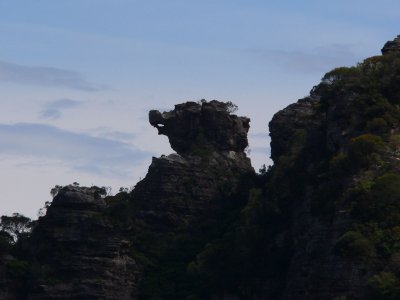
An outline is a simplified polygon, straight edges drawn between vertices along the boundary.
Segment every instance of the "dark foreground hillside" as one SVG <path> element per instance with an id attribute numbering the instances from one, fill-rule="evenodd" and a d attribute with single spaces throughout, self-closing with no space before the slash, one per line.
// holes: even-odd
<path id="1" fill-rule="evenodd" d="M 250 119 L 233 115 L 234 105 L 217 101 L 189 102 L 177 105 L 169 112 L 150 111 L 149 123 L 168 138 L 175 154 L 153 159 L 147 175 L 132 191 L 124 190 L 114 196 L 106 196 L 102 188 L 72 185 L 55 190 L 55 196 L 45 215 L 36 222 L 30 223 L 17 214 L 14 219 L 2 218 L 0 237 L 0 300 L 31 299 L 172 299 L 249 299 L 256 300 L 325 299 L 329 300 L 372 299 L 400 299 L 400 41 L 396 39 L 385 45 L 381 56 L 371 57 L 354 67 L 334 69 L 326 74 L 320 83 L 312 89 L 309 96 L 275 114 L 270 124 L 272 168 L 255 173 L 245 153 Z"/>

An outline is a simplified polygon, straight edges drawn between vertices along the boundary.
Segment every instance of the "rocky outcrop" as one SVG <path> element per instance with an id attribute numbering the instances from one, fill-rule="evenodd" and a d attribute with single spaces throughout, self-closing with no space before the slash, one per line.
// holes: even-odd
<path id="1" fill-rule="evenodd" d="M 357 131 L 352 129 L 358 124 L 351 121 L 352 116 L 346 118 L 345 123 L 338 115 L 347 116 L 352 109 L 352 103 L 348 97 L 339 97 L 331 100 L 332 104 L 327 110 L 320 110 L 320 99 L 305 98 L 275 114 L 270 124 L 272 155 L 278 169 L 282 167 L 283 160 L 289 158 L 295 160 L 300 159 L 304 160 L 299 164 L 299 170 L 288 169 L 284 180 L 290 176 L 295 177 L 301 185 L 300 192 L 290 196 L 293 202 L 287 204 L 290 211 L 291 229 L 288 234 L 293 244 L 292 255 L 287 273 L 286 285 L 281 299 L 334 299 L 342 296 L 346 299 L 364 299 L 366 280 L 370 275 L 363 260 L 350 261 L 335 254 L 333 250 L 336 242 L 340 236 L 350 225 L 350 217 L 347 209 L 338 206 L 329 221 L 322 219 L 313 212 L 313 201 L 325 201 L 318 198 L 318 177 L 327 175 L 316 169 L 322 165 L 329 153 L 333 153 L 346 146 L 350 136 L 357 135 Z M 304 137 L 296 144 L 296 136 L 300 131 Z M 359 119 L 354 115 L 354 121 Z"/>
<path id="2" fill-rule="evenodd" d="M 339 68 L 327 73 L 328 78 L 312 89 L 311 94 L 275 114 L 269 125 L 271 138 L 271 155 L 274 165 L 257 177 L 245 152 L 250 119 L 231 114 L 231 104 L 217 101 L 188 102 L 176 105 L 170 112 L 149 111 L 149 122 L 161 134 L 166 135 L 176 153 L 153 159 L 145 178 L 138 183 L 132 192 L 123 192 L 104 200 L 103 189 L 68 186 L 60 190 L 44 217 L 39 219 L 31 237 L 16 246 L 8 245 L 19 255 L 1 255 L 0 260 L 0 300 L 30 299 L 35 300 L 64 299 L 270 299 L 284 300 L 352 299 L 400 299 L 399 255 L 400 251 L 400 190 L 400 119 L 399 60 L 396 54 L 385 55 L 400 50 L 400 36 L 382 48 L 383 55 L 371 58 L 353 68 Z"/>
<path id="3" fill-rule="evenodd" d="M 399 71 L 389 68 L 392 64 L 388 56 L 377 57 L 351 69 L 337 69 L 334 81 L 321 83 L 313 89 L 310 96 L 300 100 L 275 114 L 269 125 L 271 140 L 271 156 L 275 164 L 271 173 L 270 196 L 274 202 L 281 201 L 285 219 L 290 220 L 281 235 L 290 241 L 291 252 L 285 282 L 280 299 L 367 299 L 370 292 L 371 278 L 383 270 L 393 271 L 387 252 L 383 255 L 378 254 L 381 243 L 371 247 L 373 254 L 361 251 L 367 251 L 374 242 L 374 234 L 365 229 L 372 224 L 382 230 L 388 225 L 367 219 L 368 226 L 357 218 L 353 208 L 360 203 L 366 207 L 364 196 L 371 192 L 369 187 L 364 189 L 360 183 L 370 182 L 373 186 L 376 179 L 383 174 L 398 174 L 398 169 L 393 161 L 397 160 L 396 154 L 390 150 L 393 145 L 389 141 L 398 130 L 398 122 L 397 98 L 390 93 L 398 85 L 398 81 L 391 81 L 390 85 L 371 74 L 368 68 L 375 63 L 383 65 L 388 68 L 385 75 L 390 78 Z M 339 242 L 348 231 L 353 235 L 353 230 L 368 237 L 356 256 L 337 251 Z M 368 154 L 366 147 L 377 148 L 382 138 L 384 142 L 384 152 L 375 152 L 369 163 L 364 162 Z M 382 50 L 383 54 L 400 50 L 398 36 L 394 41 L 388 42 Z M 373 77 L 378 87 L 367 85 Z M 354 251 L 354 245 L 347 245 L 347 251 Z M 377 197 L 376 202 L 384 200 Z M 383 294 L 392 292 L 379 291 Z"/>
<path id="4" fill-rule="evenodd" d="M 321 127 L 321 122 L 326 115 L 319 113 L 320 98 L 313 96 L 315 97 L 308 97 L 301 99 L 296 103 L 291 105 L 275 114 L 269 125 L 271 140 L 271 159 L 275 162 L 277 162 L 278 158 L 285 155 L 289 155 L 292 150 L 292 146 L 291 145 L 296 135 L 302 130 L 312 131 L 313 133 Z"/>
<path id="5" fill-rule="evenodd" d="M 115 229 L 105 213 L 106 205 L 101 196 L 102 190 L 96 187 L 88 188 L 73 186 L 67 186 L 60 190 L 47 212 L 46 216 L 41 218 L 31 237 L 31 242 L 34 246 L 32 250 L 32 255 L 36 261 L 40 262 L 40 269 L 30 285 L 29 299 L 130 299 L 134 299 L 135 288 L 137 279 L 137 267 L 135 262 L 128 253 L 129 243 L 119 231 Z"/>
<path id="6" fill-rule="evenodd" d="M 169 139 L 171 146 L 178 153 L 153 159 L 147 175 L 135 188 L 132 194 L 137 209 L 136 218 L 143 224 L 159 230 L 170 230 L 189 226 L 201 218 L 205 219 L 215 212 L 219 197 L 224 197 L 235 193 L 242 175 L 254 172 L 249 159 L 243 151 L 248 146 L 247 135 L 250 119 L 243 117 L 239 117 L 229 113 L 226 103 L 215 101 L 201 103 L 191 102 L 176 105 L 173 111 L 161 113 L 155 110 L 149 111 L 149 123 L 157 128 L 159 133 L 166 135 Z"/>
<path id="7" fill-rule="evenodd" d="M 137 286 L 143 276 L 144 262 L 136 263 L 135 254 L 139 248 L 142 255 L 152 257 L 145 248 L 151 252 L 159 245 L 148 242 L 144 245 L 133 245 L 142 233 L 158 235 L 164 233 L 168 236 L 173 232 L 184 232 L 197 222 L 218 218 L 218 209 L 221 209 L 219 198 L 235 194 L 242 175 L 254 172 L 249 159 L 244 152 L 247 145 L 247 132 L 249 128 L 249 119 L 230 114 L 227 104 L 216 101 L 200 104 L 189 102 L 175 106 L 175 110 L 165 113 L 153 111 L 149 114 L 150 123 L 158 128 L 159 132 L 168 136 L 172 146 L 178 153 L 153 159 L 147 175 L 135 188 L 129 196 L 130 201 L 121 203 L 111 197 L 110 203 L 104 200 L 104 189 L 93 187 L 89 188 L 70 185 L 60 189 L 48 208 L 45 216 L 39 218 L 36 226 L 23 250 L 27 265 L 23 279 L 10 280 L 5 277 L 0 280 L 0 299 L 8 300 L 19 299 L 18 290 L 19 285 L 24 284 L 22 299 L 41 300 L 60 299 L 137 299 Z M 112 213 L 112 201 L 135 208 L 129 211 L 127 219 L 132 221 L 119 220 Z M 0 275 L 8 270 L 0 264 Z"/>
<path id="8" fill-rule="evenodd" d="M 275 115 L 269 125 L 272 151 L 271 156 L 275 163 L 275 169 L 286 172 L 280 180 L 301 185 L 296 193 L 288 196 L 291 200 L 286 203 L 292 226 L 287 235 L 292 242 L 292 255 L 287 272 L 286 283 L 283 294 L 281 299 L 337 299 L 334 297 L 348 297 L 344 299 L 364 299 L 367 279 L 371 275 L 363 260 L 354 260 L 350 261 L 337 255 L 333 250 L 336 242 L 343 233 L 349 228 L 351 219 L 347 208 L 338 205 L 327 220 L 315 215 L 314 209 L 315 201 L 321 202 L 328 201 L 329 196 L 325 194 L 326 200 L 319 198 L 318 190 L 321 179 L 329 180 L 323 166 L 331 155 L 341 151 L 346 148 L 350 138 L 360 134 L 360 113 L 353 100 L 357 97 L 350 93 L 343 93 L 335 98 L 324 99 L 325 103 L 321 104 L 321 97 L 315 94 L 289 106 Z M 288 167 L 284 165 L 287 160 L 292 160 L 296 167 Z M 297 183 L 289 181 L 291 177 L 296 178 Z"/>
<path id="9" fill-rule="evenodd" d="M 224 157 L 220 154 L 214 153 L 205 161 L 201 157 L 184 158 L 174 154 L 158 158 L 154 158 L 145 179 L 138 183 L 132 194 L 136 206 L 135 218 L 143 225 L 161 231 L 166 231 L 190 226 L 201 218 L 205 219 L 213 214 L 219 204 L 218 198 L 229 196 L 237 189 L 241 175 L 245 174 L 241 168 L 233 163 L 235 158 Z"/>
<path id="10" fill-rule="evenodd" d="M 392 41 L 390 41 L 386 42 L 384 46 L 381 51 L 383 55 L 384 54 L 385 54 L 393 52 L 399 52 L 400 50 L 400 35 L 399 35 Z"/>
<path id="11" fill-rule="evenodd" d="M 230 106 L 226 102 L 213 101 L 200 103 L 192 102 L 188 102 L 176 105 L 173 111 L 162 113 L 156 110 L 149 111 L 149 120 L 150 124 L 158 129 L 159 134 L 166 135 L 169 139 L 171 147 L 180 155 L 189 155 L 199 149 L 205 149 L 218 152 L 227 151 L 243 152 L 248 145 L 247 136 L 250 119 L 245 117 L 240 117 L 230 114 L 229 110 Z"/>

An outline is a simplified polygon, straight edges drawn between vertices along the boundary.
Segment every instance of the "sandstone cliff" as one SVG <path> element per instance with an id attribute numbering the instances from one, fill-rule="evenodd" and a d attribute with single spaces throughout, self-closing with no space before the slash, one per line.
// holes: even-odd
<path id="1" fill-rule="evenodd" d="M 269 197 L 283 204 L 285 215 L 290 221 L 282 233 L 290 240 L 291 255 L 281 299 L 395 299 L 399 296 L 396 275 L 398 271 L 396 263 L 398 254 L 396 228 L 398 220 L 400 195 L 394 186 L 399 178 L 397 140 L 400 122 L 398 90 L 399 59 L 400 49 L 397 37 L 393 42 L 388 42 L 382 50 L 383 56 L 371 57 L 354 68 L 339 68 L 327 73 L 320 84 L 313 88 L 309 96 L 277 113 L 270 123 L 272 157 L 274 161 Z M 385 207 L 391 207 L 391 214 Z M 289 187 L 293 191 L 285 192 Z"/>
<path id="2" fill-rule="evenodd" d="M 0 236 L 0 299 L 165 299 L 266 299 L 325 299 L 329 300 L 400 299 L 400 46 L 398 38 L 385 44 L 381 56 L 372 57 L 352 68 L 338 68 L 328 72 L 306 97 L 276 113 L 270 123 L 272 167 L 256 175 L 245 152 L 250 119 L 232 114 L 230 104 L 216 101 L 180 103 L 170 112 L 150 111 L 149 123 L 167 137 L 176 153 L 153 159 L 146 177 L 138 183 L 133 191 L 105 197 L 103 189 L 68 186 L 60 190 L 45 215 L 38 220 L 32 234 L 21 239 L 15 245 Z"/>
<path id="3" fill-rule="evenodd" d="M 235 192 L 241 176 L 254 172 L 249 159 L 243 151 L 248 146 L 247 135 L 250 119 L 243 117 L 239 117 L 229 113 L 225 103 L 216 101 L 202 103 L 190 102 L 177 105 L 173 111 L 161 113 L 153 110 L 149 114 L 149 122 L 158 129 L 159 134 L 167 135 L 172 147 L 177 153 L 153 159 L 147 175 L 135 188 L 132 195 L 137 208 L 135 215 L 147 225 L 153 227 L 159 225 L 158 230 L 165 230 L 182 226 L 188 226 L 199 218 L 214 212 L 218 203 L 215 199 L 222 196 L 228 196 Z"/>
<path id="4" fill-rule="evenodd" d="M 26 262 L 28 266 L 22 270 L 24 277 L 4 279 L 0 284 L 3 299 L 89 299 L 134 299 L 146 297 L 146 288 L 137 288 L 146 284 L 149 272 L 158 273 L 170 247 L 176 244 L 175 235 L 189 237 L 198 224 L 217 223 L 225 204 L 220 200 L 237 193 L 241 178 L 245 175 L 255 173 L 245 152 L 250 119 L 231 114 L 226 103 L 213 101 L 200 103 L 190 102 L 176 105 L 174 111 L 161 113 L 157 111 L 150 111 L 149 121 L 160 133 L 168 136 L 172 147 L 177 153 L 153 159 L 146 177 L 129 193 L 123 192 L 114 197 L 104 197 L 104 190 L 95 187 L 89 188 L 72 185 L 62 188 L 55 197 L 45 216 L 39 219 L 29 239 L 23 246 L 17 258 L 11 258 L 15 263 Z M 203 239 L 194 247 L 201 248 L 208 239 Z M 18 296 L 18 287 L 23 283 L 22 294 Z M 6 273 L 6 269 L 0 266 L 0 272 Z M 171 283 L 176 279 L 170 278 Z"/>
<path id="5" fill-rule="evenodd" d="M 28 299 L 133 299 L 135 295 L 135 289 L 137 281 L 137 267 L 134 259 L 129 256 L 129 243 L 119 231 L 115 229 L 106 213 L 107 205 L 101 196 L 102 190 L 96 187 L 86 188 L 74 186 L 67 186 L 60 190 L 48 210 L 46 216 L 40 219 L 31 237 L 32 248 L 30 253 L 40 266 L 34 279 L 30 283 Z"/>

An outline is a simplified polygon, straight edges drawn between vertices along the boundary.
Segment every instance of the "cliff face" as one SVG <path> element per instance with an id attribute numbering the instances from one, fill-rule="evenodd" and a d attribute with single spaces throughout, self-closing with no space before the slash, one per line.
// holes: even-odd
<path id="1" fill-rule="evenodd" d="M 152 283 L 153 276 L 160 276 L 159 280 L 174 285 L 175 277 L 163 278 L 162 270 L 171 258 L 171 247 L 179 249 L 180 239 L 190 239 L 196 229 L 200 236 L 194 243 L 185 245 L 191 249 L 184 256 L 176 258 L 176 272 L 183 276 L 186 271 L 184 264 L 190 262 L 207 241 L 207 233 L 199 232 L 214 225 L 198 225 L 203 224 L 219 224 L 219 219 L 226 204 L 221 200 L 237 193 L 242 176 L 255 173 L 244 151 L 247 145 L 247 135 L 250 119 L 230 114 L 227 104 L 216 101 L 202 103 L 189 102 L 177 105 L 173 111 L 164 113 L 150 111 L 149 122 L 158 128 L 160 134 L 167 135 L 172 146 L 178 153 L 153 159 L 146 176 L 131 193 L 122 192 L 114 197 L 104 197 L 104 190 L 95 187 L 89 188 L 71 185 L 60 189 L 44 216 L 40 218 L 31 235 L 22 248 L 17 259 L 11 258 L 14 262 L 26 264 L 21 278 L 6 278 L 0 282 L 0 291 L 4 293 L 3 299 L 138 299 L 154 298 L 160 286 Z M 168 288 L 160 287 L 160 298 L 168 297 L 173 298 L 180 293 L 187 294 L 187 288 L 182 292 L 169 293 Z M 15 292 L 22 283 L 22 295 Z M 7 272 L 0 264 L 0 272 Z"/>
<path id="2" fill-rule="evenodd" d="M 217 101 L 213 101 L 200 103 L 190 102 L 176 105 L 173 111 L 162 113 L 156 110 L 149 111 L 149 121 L 152 126 L 156 127 L 159 133 L 168 136 L 172 148 L 180 155 L 190 155 L 199 148 L 217 152 L 233 151 L 237 153 L 242 153 L 244 149 L 248 146 L 247 135 L 249 128 L 250 119 L 245 117 L 239 117 L 229 113 L 233 107 L 232 104 Z"/>
<path id="3" fill-rule="evenodd" d="M 248 146 L 247 135 L 250 119 L 230 114 L 227 104 L 215 101 L 201 103 L 189 102 L 177 105 L 173 111 L 161 113 L 157 111 L 150 111 L 149 116 L 150 124 L 157 128 L 159 133 L 167 136 L 172 147 L 177 153 L 153 159 L 146 176 L 135 188 L 129 196 L 129 202 L 132 208 L 132 237 L 137 241 L 135 250 L 140 257 L 144 257 L 143 264 L 144 273 L 139 289 L 140 298 L 145 299 L 159 298 L 164 299 L 184 299 L 208 293 L 188 270 L 189 265 L 208 242 L 223 231 L 223 224 L 227 214 L 241 205 L 234 198 L 246 185 L 242 183 L 243 178 L 255 175 L 249 159 L 243 150 Z"/>
<path id="4" fill-rule="evenodd" d="M 326 74 L 321 83 L 312 90 L 309 97 L 305 98 L 277 113 L 270 123 L 272 155 L 274 162 L 268 194 L 269 200 L 280 203 L 284 216 L 290 220 L 282 233 L 291 242 L 287 245 L 291 249 L 290 262 L 287 267 L 285 282 L 281 295 L 281 299 L 398 299 L 397 258 L 399 249 L 395 232 L 398 225 L 400 194 L 396 187 L 399 179 L 398 148 L 399 116 L 398 103 L 399 48 L 396 41 L 387 43 L 382 51 L 386 55 L 369 58 L 356 67 L 336 69 Z"/>
<path id="5" fill-rule="evenodd" d="M 0 237 L 0 299 L 164 299 L 274 299 L 278 300 L 315 299 L 390 299 L 400 299 L 400 48 L 397 38 L 384 46 L 381 56 L 371 57 L 354 67 L 335 69 L 327 73 L 309 95 L 275 114 L 269 125 L 271 138 L 271 156 L 275 165 L 256 176 L 245 153 L 250 119 L 231 114 L 232 104 L 217 101 L 179 104 L 170 112 L 150 111 L 149 123 L 167 137 L 176 153 L 153 159 L 146 177 L 138 183 L 133 191 L 105 197 L 103 189 L 68 186 L 60 190 L 43 218 L 39 219 L 30 237 L 23 238 L 15 245 L 4 243 L 7 234 Z"/>
<path id="6" fill-rule="evenodd" d="M 136 207 L 135 218 L 146 226 L 156 227 L 160 230 L 170 230 L 188 226 L 202 217 L 213 213 L 219 204 L 215 199 L 228 196 L 235 193 L 241 176 L 254 172 L 249 159 L 243 151 L 248 146 L 247 135 L 250 119 L 230 114 L 225 103 L 216 101 L 201 103 L 189 102 L 177 105 L 173 111 L 161 113 L 157 111 L 149 111 L 149 122 L 158 129 L 159 134 L 165 134 L 169 139 L 171 146 L 177 153 L 153 159 L 147 175 L 135 188 L 132 194 Z"/>
<path id="7" fill-rule="evenodd" d="M 276 114 L 270 123 L 271 141 L 272 147 L 276 146 L 272 154 L 275 163 L 272 180 L 290 182 L 296 192 L 283 192 L 287 185 L 276 184 L 271 189 L 271 197 L 284 202 L 285 216 L 290 219 L 290 224 L 284 233 L 290 241 L 291 255 L 281 299 L 334 299 L 338 297 L 348 297 L 344 299 L 365 299 L 367 282 L 374 268 L 359 257 L 349 258 L 338 255 L 335 251 L 336 242 L 344 232 L 351 227 L 351 218 L 348 204 L 342 202 L 344 196 L 343 186 L 352 185 L 350 174 L 337 175 L 340 177 L 332 180 L 327 159 L 345 150 L 350 139 L 362 134 L 358 127 L 358 114 L 350 95 L 343 94 L 339 97 L 329 100 L 327 107 L 321 108 L 321 97 L 317 95 L 303 99 Z M 335 181 L 327 185 L 321 193 L 321 186 L 327 182 Z M 299 182 L 291 182 L 293 179 Z"/>
<path id="8" fill-rule="evenodd" d="M 398 35 L 393 41 L 389 41 L 386 43 L 385 44 L 381 51 L 382 51 L 382 54 L 387 54 L 391 52 L 398 52 L 400 49 L 400 35 Z"/>
<path id="9" fill-rule="evenodd" d="M 74 186 L 68 186 L 61 189 L 48 209 L 46 216 L 41 218 L 31 237 L 32 248 L 31 254 L 40 266 L 34 279 L 30 284 L 29 299 L 134 299 L 138 268 L 134 259 L 129 256 L 129 242 L 123 236 L 112 224 L 106 213 L 107 206 L 98 187 L 86 188 Z"/>

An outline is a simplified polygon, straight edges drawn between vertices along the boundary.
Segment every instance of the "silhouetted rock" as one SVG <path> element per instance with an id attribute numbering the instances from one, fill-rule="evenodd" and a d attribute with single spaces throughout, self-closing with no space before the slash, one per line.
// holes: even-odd
<path id="1" fill-rule="evenodd" d="M 400 122 L 399 55 L 385 55 L 400 50 L 400 35 L 393 41 L 387 42 L 381 51 L 384 55 L 370 58 L 352 68 L 338 68 L 328 73 L 322 82 L 313 88 L 310 95 L 276 113 L 270 122 L 271 154 L 274 164 L 266 173 L 257 177 L 245 152 L 250 119 L 231 114 L 229 104 L 217 101 L 180 103 L 170 112 L 149 111 L 149 123 L 167 137 L 176 153 L 153 159 L 147 174 L 130 193 L 124 192 L 104 199 L 104 190 L 96 187 L 86 188 L 73 185 L 61 189 L 44 217 L 39 218 L 32 235 L 13 246 L 9 243 L 0 256 L 0 300 L 135 299 L 265 299 L 288 300 L 347 299 L 400 299 L 400 232 L 399 228 L 400 212 Z"/>
<path id="2" fill-rule="evenodd" d="M 330 155 L 342 151 L 346 148 L 350 138 L 360 134 L 359 116 L 353 93 L 339 95 L 330 99 L 325 109 L 321 109 L 320 98 L 308 97 L 290 105 L 281 111 L 275 114 L 269 126 L 271 138 L 271 156 L 275 163 L 276 172 L 285 172 L 280 179 L 286 187 L 298 185 L 296 192 L 288 196 L 284 194 L 285 189 L 276 185 L 282 199 L 289 198 L 286 203 L 290 221 L 292 225 L 290 231 L 286 233 L 292 244 L 292 254 L 287 272 L 286 282 L 281 299 L 289 300 L 320 299 L 333 299 L 342 295 L 346 295 L 347 299 L 365 299 L 367 281 L 375 267 L 366 265 L 365 261 L 361 259 L 350 260 L 339 256 L 333 250 L 338 239 L 352 225 L 348 207 L 339 205 L 331 210 L 329 220 L 324 220 L 315 213 L 315 205 L 324 206 L 324 202 L 332 196 L 328 194 L 319 194 L 319 188 L 324 182 L 319 178 L 328 176 L 322 166 Z M 342 175 L 337 181 L 343 182 L 350 181 Z M 293 167 L 286 166 L 287 161 L 292 161 Z M 331 193 L 339 192 L 341 184 L 337 183 L 337 190 Z M 329 178 L 324 178 L 326 183 Z"/>
<path id="3" fill-rule="evenodd" d="M 137 266 L 134 260 L 128 254 L 129 243 L 119 231 L 115 229 L 105 213 L 106 205 L 100 195 L 102 190 L 95 187 L 90 188 L 71 186 L 67 186 L 60 190 L 47 212 L 46 216 L 41 218 L 31 237 L 33 245 L 32 255 L 41 264 L 41 271 L 32 283 L 29 299 L 133 299 L 135 290 Z"/>
<path id="4" fill-rule="evenodd" d="M 275 114 L 269 124 L 271 140 L 271 157 L 274 162 L 281 156 L 290 154 L 292 150 L 291 144 L 295 137 L 296 133 L 300 133 L 300 130 L 308 129 L 317 130 L 321 125 L 321 121 L 325 116 L 318 111 L 319 103 L 319 99 L 314 97 L 306 97 L 280 111 Z"/>
<path id="5" fill-rule="evenodd" d="M 229 114 L 225 103 L 214 101 L 201 104 L 190 102 L 177 105 L 174 111 L 167 113 L 150 112 L 150 122 L 169 137 L 171 144 L 179 153 L 153 159 L 147 175 L 135 188 L 130 198 L 135 208 L 129 217 L 134 220 L 133 227 L 126 229 L 115 219 L 111 219 L 109 207 L 103 198 L 104 190 L 96 187 L 89 188 L 70 185 L 61 189 L 55 197 L 45 216 L 40 218 L 29 240 L 29 255 L 36 265 L 34 274 L 30 274 L 24 292 L 31 300 L 64 299 L 136 299 L 137 285 L 142 273 L 142 266 L 138 265 L 132 252 L 132 239 L 128 236 L 146 229 L 155 232 L 173 232 L 179 230 L 183 232 L 197 222 L 217 217 L 216 210 L 221 209 L 219 197 L 231 195 L 237 191 L 241 176 L 254 172 L 249 159 L 243 151 L 247 145 L 247 134 L 250 119 Z M 0 283 L 0 295 L 6 300 L 13 299 L 14 295 L 4 287 L 8 281 L 4 278 Z M 157 248 L 156 244 L 145 244 L 148 249 Z M 13 280 L 17 287 L 20 282 Z"/>
<path id="6" fill-rule="evenodd" d="M 175 105 L 175 110 L 162 113 L 156 110 L 149 111 L 149 120 L 150 124 L 158 129 L 159 134 L 166 135 L 169 139 L 172 148 L 180 155 L 189 155 L 199 149 L 203 149 L 213 151 L 230 151 L 241 152 L 248 146 L 247 135 L 250 119 L 245 117 L 239 117 L 229 113 L 229 107 L 226 103 L 213 100 L 213 101 L 201 103 L 191 102 Z"/>
<path id="7" fill-rule="evenodd" d="M 385 221 L 372 221 L 373 217 L 382 213 L 374 209 L 366 220 L 361 220 L 357 214 L 364 214 L 364 210 L 368 210 L 365 200 L 373 188 L 363 188 L 362 184 L 368 183 L 374 185 L 380 176 L 390 174 L 399 174 L 397 152 L 392 150 L 393 144 L 391 140 L 397 136 L 399 128 L 399 118 L 397 88 L 399 84 L 398 79 L 387 82 L 385 78 L 394 78 L 399 71 L 392 62 L 398 58 L 384 55 L 367 60 L 356 67 L 336 69 L 336 78 L 331 82 L 322 82 L 312 90 L 311 95 L 289 106 L 275 114 L 269 126 L 271 139 L 271 156 L 274 161 L 271 177 L 269 194 L 274 204 L 281 201 L 286 220 L 290 220 L 279 238 L 290 240 L 288 247 L 292 254 L 286 259 L 289 263 L 280 299 L 288 300 L 319 299 L 368 299 L 370 291 L 370 279 L 384 270 L 391 272 L 396 270 L 388 253 L 392 250 L 378 254 L 384 242 L 374 240 L 374 235 L 382 231 L 389 230 Z M 350 252 L 359 246 L 357 254 L 341 253 L 337 250 L 339 242 L 345 235 L 352 236 L 356 231 L 360 239 L 349 242 L 346 249 Z M 400 50 L 400 37 L 387 43 L 382 50 L 383 54 Z M 372 203 L 386 201 L 379 194 L 375 194 Z M 372 223 L 377 227 L 370 232 L 366 230 Z M 264 285 L 268 287 L 277 282 L 272 279 Z M 268 299 L 271 295 L 264 293 L 260 299 Z M 362 208 L 358 212 L 353 208 L 358 205 Z M 389 292 L 380 287 L 382 295 Z M 377 149 L 381 146 L 383 150 L 367 150 Z"/>
<path id="8" fill-rule="evenodd" d="M 399 35 L 392 41 L 390 41 L 386 42 L 384 46 L 381 51 L 382 51 L 382 54 L 388 54 L 386 53 L 396 52 L 400 51 L 400 35 Z"/>
<path id="9" fill-rule="evenodd" d="M 191 102 L 176 105 L 173 111 L 161 113 L 155 110 L 149 111 L 149 123 L 157 128 L 159 133 L 168 136 L 171 146 L 178 153 L 153 159 L 147 175 L 142 181 L 138 183 L 133 192 L 133 197 L 138 209 L 136 217 L 141 220 L 145 226 L 156 227 L 160 230 L 169 230 L 189 225 L 198 220 L 199 216 L 203 217 L 214 212 L 219 203 L 216 199 L 233 194 L 237 189 L 241 176 L 254 173 L 250 160 L 243 151 L 248 146 L 247 135 L 250 119 L 243 117 L 239 117 L 229 113 L 226 103 L 215 101 L 201 103 Z"/>

